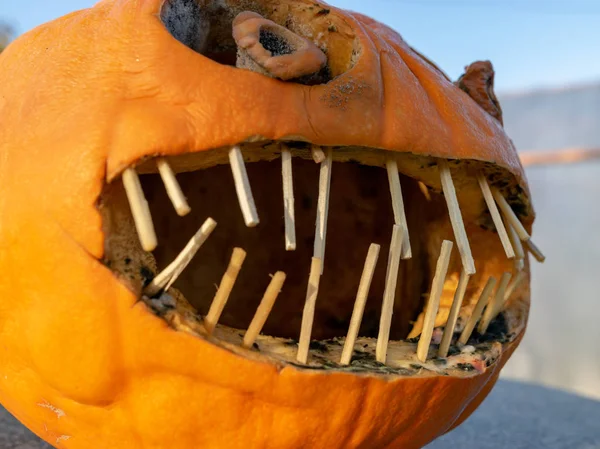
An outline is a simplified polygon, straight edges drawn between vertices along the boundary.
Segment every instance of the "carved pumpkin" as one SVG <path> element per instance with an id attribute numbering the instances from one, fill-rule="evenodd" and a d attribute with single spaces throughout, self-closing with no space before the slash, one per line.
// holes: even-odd
<path id="1" fill-rule="evenodd" d="M 525 177 L 513 145 L 502 129 L 489 64 L 471 66 L 457 85 L 405 43 L 396 32 L 364 16 L 307 0 L 108 0 L 30 31 L 0 55 L 0 270 L 1 403 L 36 434 L 58 448 L 388 448 L 419 448 L 466 420 L 486 396 L 524 333 L 529 305 L 528 263 L 508 259 L 477 179 L 483 179 L 511 205 L 528 233 L 534 217 Z M 350 364 L 339 363 L 370 243 L 381 246 Z M 466 346 L 457 341 L 491 276 L 504 281 L 513 274 L 514 284 L 501 284 L 496 305 L 488 303 L 489 328 L 473 332 Z M 209 216 L 210 235 L 171 288 L 155 281 Z M 244 336 L 273 273 L 279 270 L 288 276 L 259 336 L 243 346 Z M 280 154 L 292 155 L 296 243 L 285 247 Z M 187 199 L 179 197 L 177 216 L 164 190 L 158 169 L 173 170 Z M 399 171 L 406 225 L 390 201 L 390 187 Z M 206 320 L 217 287 L 229 301 L 217 307 L 218 326 L 212 328 Z M 449 356 L 438 357 L 439 338 L 453 313 Z M 328 213 L 323 214 L 319 176 L 330 173 Z M 308 328 L 308 359 L 297 356 L 303 316 Z M 443 240 L 457 242 L 443 272 L 438 261 Z M 449 220 L 451 192 L 441 179 L 452 180 L 460 207 Z M 450 310 L 462 271 L 464 301 Z M 316 220 L 329 230 L 314 248 Z M 232 248 L 244 248 L 237 258 L 229 264 Z M 246 172 L 252 195 L 243 190 Z M 426 357 L 415 354 L 422 340 Z M 505 304 L 500 289 L 509 286 Z M 467 274 L 470 253 L 475 266 Z M 464 231 L 468 241 L 454 239 Z"/>

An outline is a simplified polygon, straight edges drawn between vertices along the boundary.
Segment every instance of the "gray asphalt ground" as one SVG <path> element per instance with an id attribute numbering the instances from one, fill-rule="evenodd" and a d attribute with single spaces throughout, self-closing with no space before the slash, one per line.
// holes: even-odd
<path id="1" fill-rule="evenodd" d="M 464 425 L 428 446 L 427 449 L 556 449 L 600 449 L 600 402 L 556 390 L 509 381 L 501 381 L 481 407 Z M 0 409 L 0 449 L 49 449 L 52 447 L 45 444 L 22 426 L 5 409 Z"/>

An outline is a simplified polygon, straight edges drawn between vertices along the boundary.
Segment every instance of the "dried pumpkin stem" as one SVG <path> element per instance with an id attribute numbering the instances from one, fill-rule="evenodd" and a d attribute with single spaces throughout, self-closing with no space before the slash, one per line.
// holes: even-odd
<path id="1" fill-rule="evenodd" d="M 322 263 L 321 259 L 313 257 L 311 263 L 306 299 L 303 312 L 297 357 L 297 361 L 304 364 L 308 363 L 307 362 L 315 311 L 316 302 L 318 294 L 320 280 L 322 268 Z"/>
<path id="2" fill-rule="evenodd" d="M 396 160 L 387 160 L 386 165 L 393 209 L 395 219 L 395 223 L 403 228 L 404 235 L 403 240 L 402 259 L 408 259 L 412 258 L 412 253 L 411 248 L 407 221 L 405 211 L 403 198 L 399 174 L 398 167 Z"/>
<path id="3" fill-rule="evenodd" d="M 385 363 L 387 358 L 387 352 L 396 292 L 396 288 L 402 248 L 404 237 L 404 231 L 401 226 L 394 225 L 392 235 L 389 253 L 385 286 L 381 313 L 379 330 L 376 349 L 376 360 L 381 363 Z"/>
<path id="4" fill-rule="evenodd" d="M 186 216 L 191 210 L 191 209 L 185 197 L 172 169 L 168 163 L 164 158 L 157 159 L 157 166 L 161 177 L 165 186 L 168 196 L 173 204 L 176 211 L 179 216 Z"/>
<path id="5" fill-rule="evenodd" d="M 356 298 L 348 332 L 342 353 L 340 363 L 342 365 L 347 365 L 350 363 L 355 343 L 357 338 L 370 288 L 374 274 L 380 251 L 380 245 L 371 244 L 366 258 Z"/>
<path id="6" fill-rule="evenodd" d="M 290 151 L 284 148 L 281 153 L 282 167 L 282 180 L 283 188 L 284 210 L 285 236 L 285 247 L 287 251 L 294 251 L 296 248 L 295 212 L 294 203 L 293 178 L 292 163 L 292 156 Z"/>
<path id="7" fill-rule="evenodd" d="M 144 250 L 149 252 L 154 250 L 157 245 L 157 238 L 149 206 L 142 189 L 138 174 L 133 168 L 128 168 L 123 171 L 122 178 L 123 183 L 129 203 L 141 246 Z"/>
<path id="8" fill-rule="evenodd" d="M 487 180 L 483 173 L 478 173 L 477 178 L 485 201 L 487 205 L 498 234 L 505 251 L 507 258 L 512 259 L 515 257 L 515 253 L 506 229 L 503 222 Z"/>
<path id="9" fill-rule="evenodd" d="M 454 184 L 452 178 L 448 162 L 445 160 L 439 160 L 438 164 L 444 196 L 446 200 L 452 226 L 461 257 L 464 270 L 467 274 L 472 275 L 476 273 L 475 265 L 459 205 Z"/>
<path id="10" fill-rule="evenodd" d="M 496 285 L 497 281 L 494 277 L 490 277 L 487 282 L 480 295 L 475 307 L 460 336 L 458 343 L 463 345 L 467 344 L 468 341 L 483 312 Z"/>
<path id="11" fill-rule="evenodd" d="M 245 335 L 244 336 L 242 346 L 247 349 L 251 348 L 259 335 L 273 307 L 286 279 L 286 274 L 283 272 L 276 272 L 272 279 L 251 322 Z"/>
<path id="12" fill-rule="evenodd" d="M 267 76 L 284 80 L 292 80 L 318 74 L 325 66 L 327 62 L 327 57 L 313 42 L 270 20 L 254 12 L 246 11 L 239 14 L 233 21 L 233 36 L 238 47 L 237 67 L 245 68 Z"/>
<path id="13" fill-rule="evenodd" d="M 440 255 L 437 262 L 435 274 L 433 279 L 424 320 L 423 329 L 417 347 L 417 357 L 420 361 L 425 362 L 427 358 L 435 324 L 435 320 L 439 307 L 441 297 L 448 269 L 451 253 L 454 245 L 453 242 L 445 240 L 442 244 Z"/>
<path id="14" fill-rule="evenodd" d="M 459 314 L 466 292 L 470 277 L 464 270 L 462 270 L 449 314 L 447 322 L 439 348 L 438 352 L 438 356 L 443 358 L 447 357 Z"/>
<path id="15" fill-rule="evenodd" d="M 206 331 L 210 336 L 215 328 L 226 304 L 229 298 L 245 259 L 246 257 L 246 252 L 240 248 L 234 248 L 231 259 L 214 298 L 210 308 L 204 320 Z"/>

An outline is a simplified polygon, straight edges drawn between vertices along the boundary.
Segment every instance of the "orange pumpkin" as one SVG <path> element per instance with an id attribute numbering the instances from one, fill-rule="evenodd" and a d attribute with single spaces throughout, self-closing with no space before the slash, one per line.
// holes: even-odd
<path id="1" fill-rule="evenodd" d="M 443 240 L 455 240 L 437 165 L 448 159 L 476 271 L 470 278 L 456 330 L 465 324 L 490 276 L 518 273 L 499 240 L 477 180 L 479 172 L 507 199 L 529 232 L 534 218 L 524 173 L 512 143 L 501 127 L 491 90 L 490 67 L 473 66 L 457 85 L 410 47 L 396 32 L 366 17 L 309 0 L 104 0 L 92 8 L 74 13 L 29 32 L 10 45 L 0 57 L 0 295 L 0 336 L 2 343 L 0 402 L 31 430 L 57 448 L 399 448 L 419 448 L 463 422 L 486 396 L 524 333 L 529 305 L 529 280 L 515 286 L 503 310 L 484 335 L 474 332 L 465 351 L 454 340 L 448 357 L 437 358 L 435 341 L 425 362 L 416 359 L 416 340 L 404 340 L 425 305 Z M 390 159 L 399 166 L 413 259 L 400 261 L 387 363 L 377 363 L 374 354 L 387 272 L 385 265 L 394 218 L 385 167 Z M 310 153 L 319 148 L 333 157 L 326 252 L 314 318 L 308 363 L 295 360 L 313 249 L 319 170 Z M 367 250 L 373 241 L 382 247 L 351 364 L 342 366 L 339 360 Z M 202 222 L 210 215 L 219 225 L 171 289 L 144 296 L 149 281 L 173 259 Z M 140 175 L 159 240 L 153 254 L 142 249 L 121 178 L 131 167 Z M 234 245 L 244 248 L 248 255 L 214 334 L 209 335 L 203 322 Z M 232 145 L 241 146 L 260 221 L 258 227 L 246 228 L 238 207 L 234 183 L 226 163 Z M 283 146 L 293 153 L 297 251 L 284 249 L 280 154 Z M 242 338 L 273 272 L 288 273 L 282 292 L 252 350 L 241 347 Z M 156 171 L 158 156 L 175 171 L 192 211 L 183 219 L 172 211 Z M 464 259 L 463 249 L 452 254 L 435 325 L 442 331 Z M 291 43 L 278 41 L 287 33 L 299 37 Z M 241 34 L 234 39 L 234 19 Z"/>

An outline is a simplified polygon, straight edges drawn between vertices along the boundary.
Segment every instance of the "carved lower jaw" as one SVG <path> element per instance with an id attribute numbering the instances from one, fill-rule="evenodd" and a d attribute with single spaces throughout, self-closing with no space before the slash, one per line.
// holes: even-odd
<path id="1" fill-rule="evenodd" d="M 306 317 L 305 303 L 315 285 L 309 286 L 319 200 L 320 167 L 315 161 L 330 153 L 302 144 L 284 146 L 293 156 L 294 223 L 296 250 L 286 251 L 282 181 L 281 145 L 272 142 L 242 146 L 248 178 L 261 224 L 249 228 L 240 210 L 239 195 L 228 163 L 230 148 L 159 159 L 173 169 L 185 198 L 175 202 L 177 214 L 162 183 L 157 173 L 157 159 L 150 159 L 136 166 L 159 243 L 153 253 L 143 250 L 126 190 L 120 178 L 107 185 L 100 201 L 106 239 L 105 263 L 157 314 L 177 330 L 191 333 L 244 356 L 315 369 L 343 370 L 358 373 L 403 376 L 470 376 L 484 371 L 502 354 L 504 344 L 517 339 L 524 326 L 524 316 L 509 309 L 518 295 L 524 295 L 521 283 L 526 277 L 516 269 L 499 270 L 494 259 L 507 256 L 478 248 L 489 245 L 500 248 L 497 235 L 483 213 L 473 212 L 482 205 L 464 207 L 468 232 L 478 273 L 471 276 L 462 296 L 457 292 L 464 259 L 455 246 L 447 262 L 447 274 L 434 275 L 445 264 L 439 260 L 443 240 L 455 240 L 444 194 L 412 177 L 400 175 L 402 194 L 412 256 L 400 261 L 395 289 L 387 267 L 395 257 L 390 248 L 396 218 L 390 201 L 389 152 L 334 149 L 332 165 L 323 270 L 319 278 L 314 317 L 310 332 L 308 358 L 299 356 L 300 329 Z M 345 345 L 366 256 L 373 243 L 382 247 L 368 288 L 364 310 L 356 341 Z M 197 254 L 168 288 L 156 284 L 156 275 L 173 261 L 203 223 L 207 235 Z M 419 179 L 429 180 L 436 164 L 409 154 L 392 154 L 402 173 L 419 174 Z M 271 282 L 271 301 L 281 292 L 258 335 L 251 339 L 245 334 Z M 393 309 L 388 343 L 381 358 L 382 328 L 386 290 Z M 436 307 L 429 304 L 438 285 L 440 308 L 427 322 L 425 311 Z M 439 350 L 449 317 L 455 323 L 444 352 Z M 489 304 L 482 320 L 477 320 L 478 306 L 489 298 Z M 451 306 L 458 296 L 463 303 L 452 317 Z M 491 275 L 498 280 L 497 289 L 485 288 Z M 220 285 L 219 298 L 229 299 L 219 307 L 213 303 Z M 470 320 L 477 324 L 472 332 L 463 332 Z M 228 282 L 232 286 L 230 294 L 224 291 Z M 237 262 L 230 260 L 232 252 L 238 256 Z M 492 260 L 477 259 L 481 253 Z M 495 296 L 502 299 L 493 306 Z"/>

